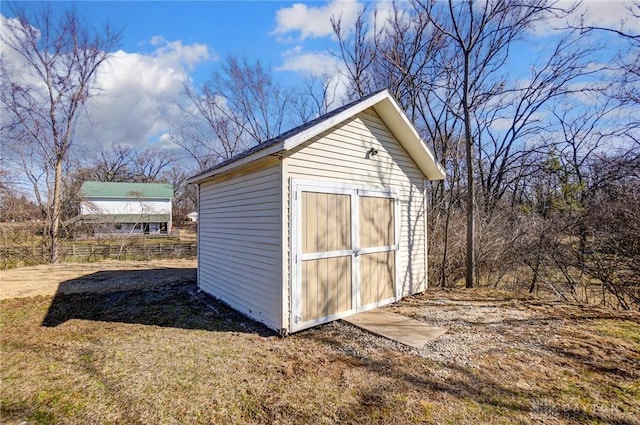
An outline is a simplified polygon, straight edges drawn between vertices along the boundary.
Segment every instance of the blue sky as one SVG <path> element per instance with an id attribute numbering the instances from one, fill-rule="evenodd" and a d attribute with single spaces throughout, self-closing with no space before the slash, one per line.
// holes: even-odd
<path id="1" fill-rule="evenodd" d="M 76 4 L 82 14 L 97 22 L 107 19 L 116 27 L 123 27 L 123 36 L 122 49 L 128 52 L 151 53 L 157 48 L 150 41 L 155 37 L 161 37 L 168 41 L 181 41 L 184 45 L 207 44 L 213 60 L 232 54 L 261 59 L 274 66 L 279 65 L 281 48 L 274 35 L 269 35 L 276 27 L 275 15 L 278 9 L 285 7 L 290 3 L 268 1 L 258 2 L 240 1 L 236 2 L 220 1 L 178 2 L 173 1 L 123 2 L 81 2 Z M 200 68 L 208 68 L 205 64 Z"/>
<path id="2" fill-rule="evenodd" d="M 209 1 L 187 2 L 165 1 L 113 1 L 51 2 L 52 8 L 63 10 L 74 5 L 81 16 L 97 27 L 109 22 L 112 26 L 123 29 L 122 45 L 100 76 L 99 83 L 106 94 L 92 99 L 88 107 L 92 120 L 79 124 L 78 139 L 80 143 L 107 146 L 114 144 L 127 144 L 141 148 L 151 143 L 168 143 L 168 132 L 179 118 L 183 84 L 198 84 L 216 68 L 224 57 L 231 54 L 251 60 L 257 59 L 273 68 L 275 79 L 290 84 L 300 80 L 304 75 L 339 74 L 339 62 L 328 50 L 337 51 L 337 44 L 331 32 L 330 17 L 341 14 L 348 27 L 364 4 L 355 0 L 304 2 L 276 1 Z M 588 22 L 616 26 L 625 12 L 622 1 L 587 1 L 586 5 Z M 380 17 L 390 10 L 391 4 L 388 0 L 368 1 L 369 10 L 377 9 Z M 18 2 L 31 10 L 43 7 L 42 2 Z M 10 19 L 10 9 L 5 1 L 0 6 L 3 15 Z M 518 53 L 525 56 L 535 53 L 522 51 Z M 532 34 L 532 41 L 540 35 Z"/>
<path id="3" fill-rule="evenodd" d="M 205 1 L 191 2 L 161 1 L 85 1 L 77 2 L 55 1 L 48 4 L 56 11 L 73 7 L 92 25 L 99 28 L 107 22 L 115 28 L 123 28 L 121 48 L 115 53 L 108 66 L 103 68 L 99 80 L 103 95 L 91 99 L 87 107 L 92 120 L 79 123 L 76 140 L 83 144 L 108 146 L 114 144 L 126 144 L 141 148 L 150 143 L 168 144 L 170 129 L 180 117 L 180 107 L 184 105 L 183 84 L 199 84 L 229 55 L 260 61 L 273 70 L 276 79 L 287 84 L 294 84 L 308 74 L 328 73 L 337 74 L 337 59 L 328 55 L 327 49 L 335 44 L 331 32 L 329 17 L 340 13 L 352 21 L 361 4 L 355 1 L 312 2 L 307 5 L 273 1 Z M 41 2 L 17 2 L 17 4 L 36 11 L 46 5 Z M 0 2 L 3 17 L 11 18 L 9 4 Z M 15 70 L 20 73 L 20 67 L 16 59 Z"/>
<path id="4" fill-rule="evenodd" d="M 75 7 L 82 17 L 98 27 L 108 22 L 115 28 L 123 28 L 121 48 L 125 52 L 152 55 L 158 48 L 158 44 L 153 43 L 154 39 L 170 42 L 180 41 L 184 46 L 206 45 L 209 51 L 209 59 L 190 70 L 190 74 L 198 80 L 203 79 L 216 64 L 217 60 L 231 54 L 252 59 L 256 58 L 275 69 L 283 64 L 283 55 L 287 50 L 296 46 L 296 38 L 283 39 L 282 34 L 276 34 L 278 11 L 288 8 L 295 3 L 279 1 L 81 1 L 75 2 L 53 1 L 48 3 L 55 10 L 64 10 L 70 7 Z M 315 38 L 305 38 L 304 42 L 306 49 L 321 50 L 327 47 L 326 39 Z M 34 11 L 44 6 L 44 2 L 16 2 Z M 10 15 L 7 3 L 1 1 L 2 14 Z M 310 2 L 311 7 L 322 6 L 321 2 Z"/>

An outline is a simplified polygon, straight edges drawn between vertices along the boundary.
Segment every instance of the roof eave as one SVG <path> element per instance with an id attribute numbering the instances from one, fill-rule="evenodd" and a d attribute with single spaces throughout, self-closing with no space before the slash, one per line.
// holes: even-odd
<path id="1" fill-rule="evenodd" d="M 200 184 L 209 180 L 222 173 L 230 171 L 268 156 L 273 155 L 284 150 L 284 143 L 281 142 L 239 159 L 219 168 L 214 168 L 214 169 L 195 176 L 187 180 L 187 184 Z"/>

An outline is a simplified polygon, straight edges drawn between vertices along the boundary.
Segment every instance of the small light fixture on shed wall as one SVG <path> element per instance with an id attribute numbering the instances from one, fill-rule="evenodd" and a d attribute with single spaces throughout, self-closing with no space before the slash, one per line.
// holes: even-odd
<path id="1" fill-rule="evenodd" d="M 373 147 L 371 147 L 371 148 L 367 153 L 369 157 L 370 157 L 374 156 L 378 154 L 378 150 L 377 150 Z"/>

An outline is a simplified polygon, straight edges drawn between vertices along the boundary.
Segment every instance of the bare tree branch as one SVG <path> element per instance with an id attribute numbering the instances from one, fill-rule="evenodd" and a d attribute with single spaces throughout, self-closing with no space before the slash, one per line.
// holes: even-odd
<path id="1" fill-rule="evenodd" d="M 94 93 L 96 75 L 119 41 L 120 35 L 107 26 L 99 32 L 91 32 L 74 10 L 67 11 L 60 16 L 55 16 L 49 7 L 30 16 L 22 7 L 14 6 L 12 11 L 15 17 L 10 19 L 2 17 L 3 32 L 0 40 L 7 50 L 1 59 L 0 70 L 2 79 L 1 98 L 8 124 L 3 124 L 2 132 L 19 163 L 28 168 L 29 156 L 38 155 L 38 167 L 44 171 L 39 175 L 31 169 L 25 170 L 34 187 L 35 195 L 45 214 L 50 258 L 52 262 L 57 261 L 62 209 L 62 191 L 63 169 L 74 141 L 75 124 L 86 102 Z M 18 60 L 19 64 L 6 62 L 8 53 Z"/>

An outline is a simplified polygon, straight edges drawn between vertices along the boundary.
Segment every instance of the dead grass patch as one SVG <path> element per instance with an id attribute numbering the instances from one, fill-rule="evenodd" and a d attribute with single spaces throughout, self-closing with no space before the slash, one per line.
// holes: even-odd
<path id="1" fill-rule="evenodd" d="M 74 294 L 6 300 L 1 303 L 2 385 L 2 422 L 7 423 L 62 423 L 66 424 L 117 423 L 163 424 L 168 423 L 354 423 L 481 423 L 498 424 L 527 423 L 592 423 L 637 424 L 640 411 L 640 316 L 489 291 L 436 291 L 409 298 L 388 309 L 450 330 L 447 334 L 416 351 L 336 321 L 283 339 L 198 291 L 192 283 L 158 288 L 95 294 Z"/>

